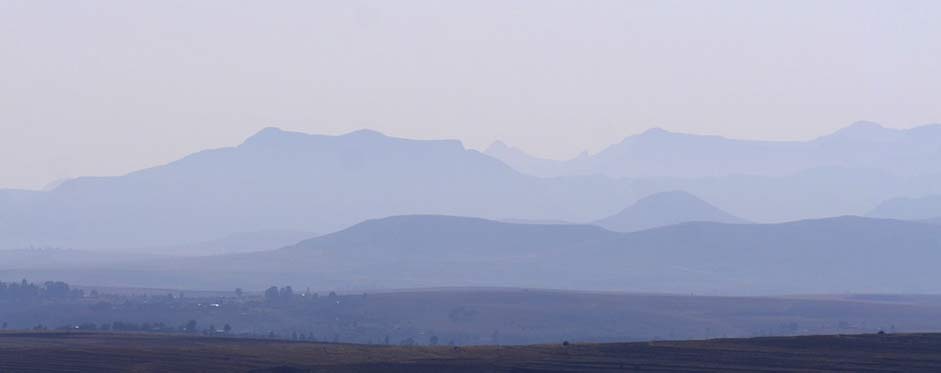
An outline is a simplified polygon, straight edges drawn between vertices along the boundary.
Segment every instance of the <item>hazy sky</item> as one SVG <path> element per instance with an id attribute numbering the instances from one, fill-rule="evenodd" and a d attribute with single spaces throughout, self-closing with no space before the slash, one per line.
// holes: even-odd
<path id="1" fill-rule="evenodd" d="M 498 138 L 542 157 L 568 158 L 585 149 L 595 151 L 654 125 L 677 131 L 766 139 L 807 139 L 863 119 L 897 128 L 941 121 L 941 1 L 434 1 L 148 1 L 0 1 L 0 187 L 37 188 L 59 177 L 117 174 L 170 161 L 199 149 L 234 145 L 265 126 L 332 134 L 368 127 L 401 137 L 462 139 L 468 147 L 482 148 Z"/>

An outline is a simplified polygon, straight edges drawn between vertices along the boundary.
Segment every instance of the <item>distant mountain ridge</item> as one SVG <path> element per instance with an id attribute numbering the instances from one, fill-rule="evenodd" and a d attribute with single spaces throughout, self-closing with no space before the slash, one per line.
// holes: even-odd
<path id="1" fill-rule="evenodd" d="M 748 223 L 748 221 L 732 215 L 712 205 L 685 191 L 670 191 L 652 194 L 638 201 L 616 214 L 595 222 L 598 225 L 610 230 L 622 232 L 629 232 L 689 222 L 712 222 L 736 224 Z"/>
<path id="2" fill-rule="evenodd" d="M 390 137 L 374 131 L 363 130 L 337 136 L 311 135 L 267 127 L 238 146 L 197 152 L 172 163 L 115 177 L 84 177 L 68 180 L 49 192 L 0 191 L 0 248 L 22 248 L 31 244 L 86 249 L 121 249 L 175 245 L 209 240 L 240 232 L 263 231 L 333 231 L 367 219 L 392 215 L 425 213 L 478 216 L 496 219 L 514 217 L 539 220 L 565 220 L 586 221 L 612 212 L 611 201 L 629 201 L 636 198 L 628 183 L 595 177 L 546 180 L 518 173 L 498 160 L 462 146 L 456 140 L 413 140 Z"/>
<path id="3" fill-rule="evenodd" d="M 509 146 L 501 141 L 496 141 L 485 149 L 484 154 L 491 156 L 504 162 L 519 171 L 525 174 L 540 176 L 550 175 L 555 176 L 557 173 L 558 161 L 533 157 L 518 148 Z M 583 153 L 580 157 L 587 157 L 587 153 Z"/>
<path id="4" fill-rule="evenodd" d="M 891 199 L 883 202 L 867 213 L 867 216 L 882 218 L 889 218 L 909 220 L 926 220 L 930 219 L 941 218 L 941 195 L 929 195 L 921 197 L 913 198 L 904 197 Z"/>
<path id="5" fill-rule="evenodd" d="M 390 137 L 367 129 L 337 136 L 315 135 L 266 128 L 237 146 L 201 151 L 170 163 L 115 177 L 82 177 L 69 180 L 49 191 L 0 190 L 0 249 L 19 249 L 30 246 L 122 250 L 151 247 L 170 247 L 216 239 L 234 233 L 260 231 L 335 231 L 368 219 L 411 214 L 455 215 L 530 222 L 592 222 L 615 213 L 647 195 L 681 189 L 717 205 L 730 215 L 757 222 L 776 222 L 850 214 L 861 215 L 886 198 L 896 196 L 941 194 L 941 172 L 906 176 L 875 168 L 817 167 L 784 176 L 742 175 L 689 178 L 670 177 L 624 178 L 599 175 L 540 177 L 521 173 L 500 160 L 465 147 L 456 140 L 414 140 Z M 761 143 L 670 133 L 658 129 L 625 141 L 636 144 L 623 149 L 659 149 L 650 157 L 633 157 L 624 166 L 641 163 L 679 174 L 686 166 L 710 172 L 723 169 L 712 164 L 718 159 L 729 159 L 729 165 L 752 163 L 776 172 L 776 161 L 789 152 L 764 152 L 769 148 L 794 149 L 792 143 Z M 917 140 L 906 154 L 930 154 L 935 126 L 902 131 L 861 124 L 824 138 L 799 144 L 800 154 L 813 144 L 832 143 L 825 148 L 856 152 L 853 146 L 840 148 L 841 144 L 872 143 L 871 150 Z M 890 152 L 864 152 L 868 158 L 902 159 Z M 595 163 L 602 154 L 573 159 L 571 165 Z M 719 143 L 730 145 L 727 154 L 705 151 Z M 708 145 L 686 147 L 675 139 Z M 612 164 L 619 165 L 618 157 L 610 155 Z M 890 133 L 884 139 L 877 134 Z"/>
<path id="6" fill-rule="evenodd" d="M 871 122 L 858 122 L 831 134 L 808 141 L 764 141 L 731 139 L 719 136 L 684 134 L 654 128 L 637 135 L 630 136 L 594 155 L 563 161 L 554 161 L 530 157 L 520 150 L 501 143 L 485 151 L 522 172 L 544 177 L 597 174 L 613 177 L 667 177 L 686 178 L 717 177 L 741 174 L 764 176 L 783 176 L 819 167 L 872 168 L 907 175 L 937 172 L 935 165 L 941 163 L 941 124 L 933 124 L 903 130 L 886 128 Z"/>

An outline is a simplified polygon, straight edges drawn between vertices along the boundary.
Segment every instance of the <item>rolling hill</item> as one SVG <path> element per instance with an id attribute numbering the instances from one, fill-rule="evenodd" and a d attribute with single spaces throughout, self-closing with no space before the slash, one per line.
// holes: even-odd
<path id="1" fill-rule="evenodd" d="M 859 292 L 878 293 L 941 293 L 941 278 L 932 267 L 941 257 L 941 226 L 927 223 L 855 217 L 845 217 L 774 224 L 730 224 L 693 222 L 629 233 L 615 233 L 595 226 L 511 224 L 472 218 L 432 216 L 398 216 L 365 222 L 341 231 L 304 241 L 296 245 L 272 251 L 148 262 L 91 270 L 66 269 L 28 272 L 31 278 L 61 279 L 73 283 L 117 286 L 202 289 L 263 288 L 277 283 L 324 289 L 380 289 L 457 286 L 512 286 L 516 287 L 744 295 Z M 2 271 L 0 275 L 13 279 L 25 275 L 21 271 Z"/>

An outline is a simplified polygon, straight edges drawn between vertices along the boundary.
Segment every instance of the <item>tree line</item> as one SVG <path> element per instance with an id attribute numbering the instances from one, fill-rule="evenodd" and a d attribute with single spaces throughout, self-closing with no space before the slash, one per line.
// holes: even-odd
<path id="1" fill-rule="evenodd" d="M 0 281 L 0 300 L 13 300 L 18 301 L 38 299 L 61 299 L 80 298 L 84 297 L 84 291 L 79 289 L 73 289 L 67 283 L 60 281 L 48 281 L 41 284 L 32 283 L 24 279 L 19 282 L 4 282 Z"/>

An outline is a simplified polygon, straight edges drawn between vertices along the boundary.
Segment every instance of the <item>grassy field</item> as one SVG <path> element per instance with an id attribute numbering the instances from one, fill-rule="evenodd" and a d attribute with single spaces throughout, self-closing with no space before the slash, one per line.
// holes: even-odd
<path id="1" fill-rule="evenodd" d="M 941 334 L 841 335 L 628 343 L 516 346 L 438 347 L 414 347 L 337 344 L 150 334 L 35 332 L 0 332 L 0 372 L 37 372 L 41 371 L 94 372 L 129 371 L 142 372 L 193 371 L 327 372 L 529 372 L 656 371 L 941 371 Z"/>

